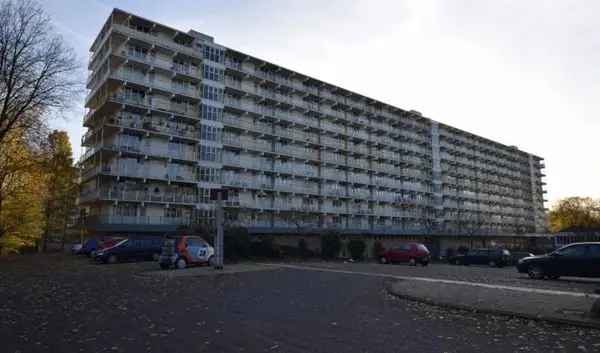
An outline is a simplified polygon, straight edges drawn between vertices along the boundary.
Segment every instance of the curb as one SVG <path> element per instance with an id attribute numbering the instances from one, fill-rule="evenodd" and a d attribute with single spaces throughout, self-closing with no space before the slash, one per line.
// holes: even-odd
<path id="1" fill-rule="evenodd" d="M 513 317 L 541 322 L 564 325 L 568 325 L 587 328 L 600 329 L 600 321 L 596 322 L 590 322 L 567 319 L 561 319 L 553 317 L 539 316 L 519 312 L 515 312 L 497 309 L 488 309 L 476 308 L 466 305 L 446 303 L 411 295 L 403 294 L 398 293 L 392 289 L 392 285 L 389 284 L 385 286 L 386 293 L 398 298 L 440 307 L 444 308 L 461 310 L 478 313 L 492 314 Z"/>

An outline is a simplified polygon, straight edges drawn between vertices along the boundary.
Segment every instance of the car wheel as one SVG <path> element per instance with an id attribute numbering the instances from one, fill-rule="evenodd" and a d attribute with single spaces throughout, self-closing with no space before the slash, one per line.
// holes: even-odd
<path id="1" fill-rule="evenodd" d="M 208 258 L 207 263 L 208 264 L 206 265 L 211 266 L 213 265 L 215 260 L 213 255 L 212 255 Z"/>
<path id="2" fill-rule="evenodd" d="M 535 279 L 543 279 L 545 275 L 543 269 L 539 266 L 535 265 L 537 266 L 531 266 L 528 270 L 528 274 L 530 278 Z"/>
<path id="3" fill-rule="evenodd" d="M 176 263 L 177 270 L 178 269 L 185 269 L 187 267 L 187 263 L 185 259 L 183 258 L 179 258 Z"/>
<path id="4" fill-rule="evenodd" d="M 421 265 L 424 267 L 428 266 L 429 262 L 428 261 L 424 261 L 420 263 L 422 264 Z"/>
<path id="5" fill-rule="evenodd" d="M 494 260 L 490 260 L 492 261 L 488 261 L 490 262 L 488 263 L 490 267 L 496 267 L 497 265 L 495 261 Z"/>
<path id="6" fill-rule="evenodd" d="M 380 257 L 380 262 L 381 264 L 385 264 L 389 262 L 388 261 L 386 257 L 385 256 L 381 256 L 383 257 Z"/>
<path id="7" fill-rule="evenodd" d="M 107 260 L 107 263 L 112 264 L 114 264 L 118 262 L 118 259 L 116 255 L 110 255 Z"/>
<path id="8" fill-rule="evenodd" d="M 410 258 L 412 259 L 409 259 L 409 265 L 412 266 L 416 266 L 416 260 L 414 258 Z"/>

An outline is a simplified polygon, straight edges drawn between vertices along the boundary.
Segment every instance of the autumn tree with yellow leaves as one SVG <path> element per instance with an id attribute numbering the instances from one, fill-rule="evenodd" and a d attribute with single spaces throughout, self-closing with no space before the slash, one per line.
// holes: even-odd
<path id="1" fill-rule="evenodd" d="M 560 200 L 553 206 L 548 215 L 549 217 L 550 231 L 557 232 L 567 230 L 575 230 L 600 229 L 600 199 L 594 199 L 587 197 L 568 197 Z"/>
<path id="2" fill-rule="evenodd" d="M 38 2 L 33 0 L 0 0 L 0 253 L 17 252 L 44 244 L 50 234 L 66 234 L 66 221 L 74 206 L 75 182 L 71 150 L 66 133 L 62 132 L 47 133 L 47 125 L 50 118 L 69 106 L 82 91 L 83 80 L 79 74 L 79 65 L 72 50 L 54 29 L 51 21 Z"/>

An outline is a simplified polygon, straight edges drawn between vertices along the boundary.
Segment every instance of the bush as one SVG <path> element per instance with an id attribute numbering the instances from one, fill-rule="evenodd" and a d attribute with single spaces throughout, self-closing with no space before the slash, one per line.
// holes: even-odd
<path id="1" fill-rule="evenodd" d="M 280 245 L 279 248 L 282 256 L 286 257 L 305 258 L 309 257 L 314 256 L 314 254 L 311 250 L 307 249 L 302 250 L 301 248 L 287 245 Z"/>
<path id="2" fill-rule="evenodd" d="M 336 232 L 329 232 L 321 235 L 321 254 L 323 258 L 329 259 L 337 257 L 341 249 L 342 245 L 340 237 Z"/>
<path id="3" fill-rule="evenodd" d="M 308 253 L 308 248 L 305 239 L 301 238 L 298 242 L 298 249 L 300 257 L 307 257 Z"/>
<path id="4" fill-rule="evenodd" d="M 246 228 L 240 227 L 238 228 L 233 228 L 227 229 L 224 233 L 224 254 L 225 258 L 234 260 L 242 258 L 249 258 L 251 251 L 251 243 L 250 236 Z"/>
<path id="5" fill-rule="evenodd" d="M 381 243 L 382 242 L 376 241 L 375 241 L 373 245 L 372 254 L 374 258 L 379 259 L 383 254 L 385 250 L 385 249 Z"/>
<path id="6" fill-rule="evenodd" d="M 352 239 L 348 242 L 347 247 L 352 259 L 362 259 L 366 248 L 366 244 L 364 240 L 362 239 Z"/>
<path id="7" fill-rule="evenodd" d="M 264 237 L 259 240 L 251 242 L 251 251 L 252 255 L 258 257 L 277 258 L 281 257 L 281 247 L 276 243 L 272 237 Z"/>

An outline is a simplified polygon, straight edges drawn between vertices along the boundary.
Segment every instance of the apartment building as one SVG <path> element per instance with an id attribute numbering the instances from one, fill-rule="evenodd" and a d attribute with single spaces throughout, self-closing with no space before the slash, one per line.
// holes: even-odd
<path id="1" fill-rule="evenodd" d="M 381 236 L 422 235 L 496 236 L 541 232 L 546 228 L 542 158 L 422 116 L 419 112 L 398 108 L 215 43 L 212 37 L 193 31 L 180 31 L 115 8 L 91 47 L 86 112 L 83 123 L 88 129 L 81 141 L 86 150 L 81 159 L 83 184 L 80 200 L 87 213 L 88 230 L 100 232 L 159 232 L 213 220 L 215 204 L 209 198 L 209 189 L 228 188 L 229 197 L 225 204 L 227 224 L 244 226 L 256 234 L 308 233 L 333 228 L 343 233 Z"/>

